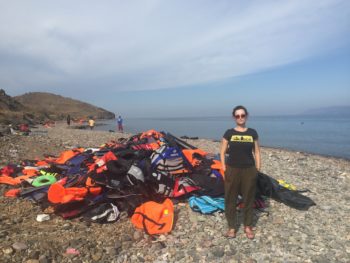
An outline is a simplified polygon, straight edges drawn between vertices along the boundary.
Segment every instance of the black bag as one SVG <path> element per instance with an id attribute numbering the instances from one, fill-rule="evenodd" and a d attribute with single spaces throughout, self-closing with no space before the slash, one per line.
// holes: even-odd
<path id="1" fill-rule="evenodd" d="M 152 176 L 149 180 L 149 184 L 153 189 L 156 194 L 158 194 L 169 197 L 173 197 L 173 191 L 175 183 L 174 177 L 163 172 L 159 172 L 153 171 Z"/>
<path id="2" fill-rule="evenodd" d="M 87 221 L 89 221 L 99 223 L 110 223 L 116 221 L 118 218 L 120 213 L 118 207 L 115 205 L 111 203 L 100 203 L 94 207 L 83 214 L 82 217 Z"/>
<path id="3" fill-rule="evenodd" d="M 308 210 L 310 206 L 317 205 L 314 201 L 308 197 L 303 195 L 298 191 L 290 190 L 280 185 L 279 185 L 278 181 L 267 175 L 262 173 L 257 173 L 257 195 L 262 195 L 273 198 L 275 200 L 283 203 L 293 208 L 300 210 Z"/>

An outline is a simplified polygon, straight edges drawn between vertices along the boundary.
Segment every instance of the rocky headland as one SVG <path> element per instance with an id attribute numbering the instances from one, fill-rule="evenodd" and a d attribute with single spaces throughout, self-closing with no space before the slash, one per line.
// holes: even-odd
<path id="1" fill-rule="evenodd" d="M 42 92 L 34 92 L 26 93 L 22 95 L 13 97 L 9 96 L 3 89 L 0 89 L 0 133 L 9 133 L 7 128 L 10 123 L 14 127 L 20 124 L 28 124 L 32 126 L 34 125 L 52 121 L 66 120 L 66 119 L 69 114 L 72 122 L 91 117 L 95 119 L 110 119 L 115 118 L 114 113 L 87 103 L 77 100 L 50 93 Z"/>

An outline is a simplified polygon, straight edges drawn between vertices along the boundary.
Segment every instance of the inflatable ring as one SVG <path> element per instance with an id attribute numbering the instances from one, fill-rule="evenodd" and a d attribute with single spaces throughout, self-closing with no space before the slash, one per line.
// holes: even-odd
<path id="1" fill-rule="evenodd" d="M 37 177 L 33 180 L 32 184 L 34 187 L 38 187 L 46 185 L 50 185 L 56 182 L 57 181 L 55 177 L 56 176 L 50 175 L 42 175 Z"/>

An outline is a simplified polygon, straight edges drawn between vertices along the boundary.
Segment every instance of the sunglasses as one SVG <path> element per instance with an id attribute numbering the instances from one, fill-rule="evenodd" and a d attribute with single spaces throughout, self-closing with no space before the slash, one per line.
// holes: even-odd
<path id="1" fill-rule="evenodd" d="M 240 114 L 242 115 L 235 115 L 234 117 L 237 119 L 241 118 L 242 119 L 246 118 L 246 115 L 244 114 Z"/>

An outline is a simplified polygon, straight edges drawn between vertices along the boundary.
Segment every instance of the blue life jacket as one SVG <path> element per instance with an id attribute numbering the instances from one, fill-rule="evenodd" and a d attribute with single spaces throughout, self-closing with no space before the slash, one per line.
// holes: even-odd
<path id="1" fill-rule="evenodd" d="M 224 198 L 220 197 L 215 197 L 215 198 L 208 196 L 202 195 L 204 196 L 193 196 L 189 198 L 189 204 L 193 211 L 199 212 L 203 214 L 210 214 L 219 210 L 220 211 L 224 211 L 225 209 L 225 203 Z"/>
<path id="2" fill-rule="evenodd" d="M 151 166 L 153 170 L 164 172 L 171 174 L 180 174 L 185 172 L 189 167 L 190 166 L 183 154 L 181 150 L 177 147 L 172 147 L 165 145 L 163 145 L 163 146 L 156 150 L 151 156 Z"/>

